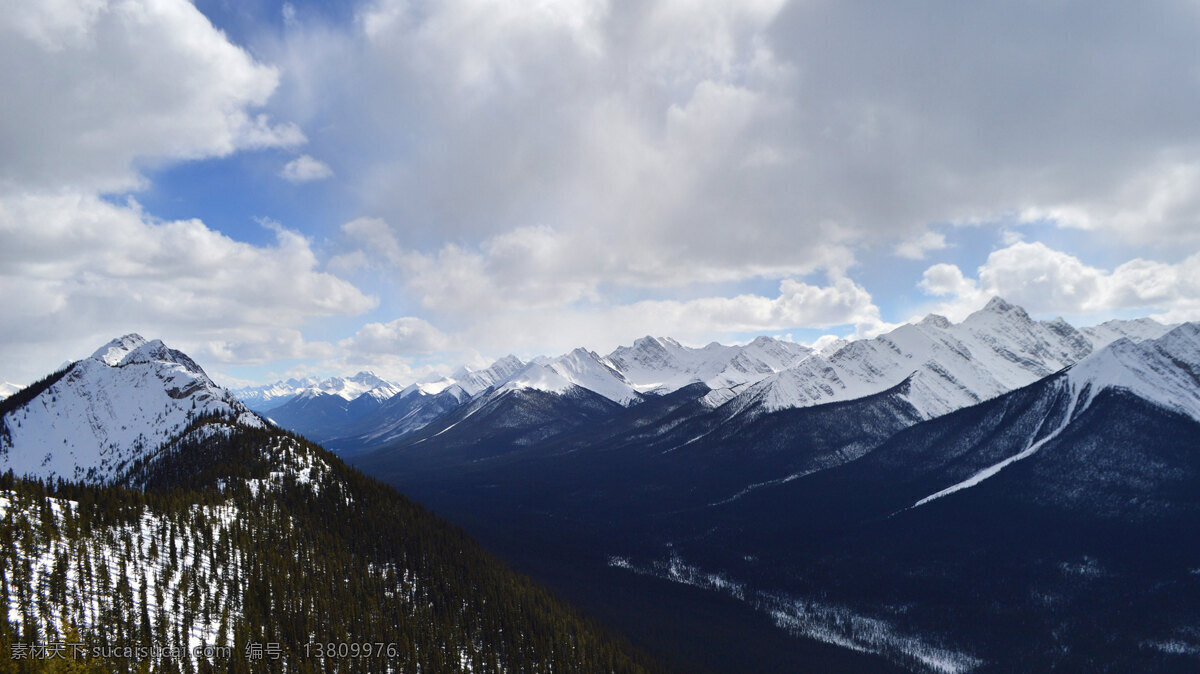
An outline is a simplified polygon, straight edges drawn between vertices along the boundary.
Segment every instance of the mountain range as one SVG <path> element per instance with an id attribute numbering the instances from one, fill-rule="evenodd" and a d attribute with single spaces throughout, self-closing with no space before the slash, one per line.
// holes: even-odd
<path id="1" fill-rule="evenodd" d="M 0 469 L 7 470 L 6 532 L 17 544 L 4 559 L 11 611 L 6 636 L 51 630 L 43 606 L 105 606 L 128 633 L 209 641 L 261 624 L 272 635 L 295 635 L 301 614 L 263 610 L 262 597 L 292 596 L 344 621 L 347 613 L 324 589 L 333 578 L 364 578 L 351 594 L 365 612 L 354 634 L 378 632 L 382 615 L 399 615 L 422 636 L 405 661 L 423 669 L 625 671 L 662 666 L 675 671 L 1190 671 L 1200 655 L 1200 545 L 1188 532 L 1200 529 L 1200 326 L 1139 319 L 1076 329 L 1061 319 L 1040 321 L 998 297 L 958 324 L 936 314 L 876 337 L 814 348 L 762 336 L 744 345 L 688 347 L 668 338 L 643 337 L 604 356 L 580 347 L 559 357 L 503 358 L 484 370 L 462 369 L 438 381 L 399 387 L 366 373 L 324 382 L 308 380 L 240 391 L 260 412 L 214 384 L 194 361 L 160 343 L 129 335 L 0 401 Z M 413 497 L 655 658 L 642 657 L 498 566 L 473 544 L 365 473 Z M 151 558 L 149 544 L 213 549 L 204 532 L 232 544 L 222 561 L 190 555 L 188 579 Z M 88 548 L 92 567 L 115 554 L 148 566 L 147 576 L 112 594 L 121 574 L 69 571 L 73 552 Z M 423 601 L 394 603 L 413 588 L 431 589 L 435 606 L 457 607 L 437 631 L 420 630 Z M 123 506 L 87 516 L 99 538 L 78 538 L 66 515 L 94 508 L 96 489 Z M 94 640 L 101 608 L 71 614 Z M 554 649 L 576 629 L 585 651 Z M 252 521 L 252 537 L 229 527 L 234 521 Z M 343 460 L 275 424 L 322 442 Z M 253 581 L 240 594 L 235 583 L 252 569 Z M 378 532 L 366 545 L 351 531 Z M 178 541 L 162 529 L 183 525 Z M 315 573 L 312 584 L 285 580 Z"/>
<path id="2" fill-rule="evenodd" d="M 537 357 L 526 363 L 511 355 L 480 371 L 462 369 L 435 382 L 416 384 L 401 389 L 365 372 L 354 376 L 360 388 L 343 387 L 344 379 L 288 381 L 236 392 L 252 407 L 269 392 L 293 391 L 289 397 L 276 396 L 268 412 L 275 421 L 351 455 L 374 449 L 416 431 L 456 406 L 517 391 L 523 395 L 536 391 L 558 395 L 582 389 L 626 408 L 697 383 L 708 389 L 700 403 L 732 417 L 745 411 L 748 415 L 864 398 L 907 382 L 904 398 L 921 418 L 928 419 L 1026 385 L 1070 365 L 1117 338 L 1126 337 L 1137 340 L 1161 336 L 1171 327 L 1146 319 L 1115 321 L 1078 330 L 1061 320 L 1035 321 L 1022 309 L 996 298 L 958 325 L 937 314 L 871 339 L 835 343 L 818 352 L 806 346 L 762 336 L 744 345 L 711 344 L 700 348 L 687 347 L 670 338 L 643 337 L 604 356 L 580 347 L 559 357 Z M 391 400 L 380 394 L 395 390 Z"/>
<path id="3" fill-rule="evenodd" d="M 322 380 L 310 377 L 300 379 L 292 378 L 267 385 L 246 387 L 231 390 L 233 394 L 255 411 L 265 412 L 276 408 L 297 396 L 315 397 L 325 395 L 335 396 L 347 401 L 352 401 L 364 395 L 380 400 L 384 400 L 400 393 L 401 387 L 386 381 L 372 373 L 363 371 L 347 377 L 333 377 Z"/>
<path id="4" fill-rule="evenodd" d="M 604 357 L 582 350 L 534 361 L 409 432 L 333 439 L 328 444 L 366 472 L 396 485 L 467 529 L 518 566 L 670 659 L 682 652 L 704 652 L 681 666 L 728 671 L 765 671 L 812 666 L 812 658 L 695 637 L 707 628 L 697 619 L 666 631 L 643 615 L 742 615 L 733 627 L 746 643 L 769 643 L 777 631 L 872 654 L 912 671 L 1008 671 L 1031 668 L 1174 670 L 1200 655 L 1199 613 L 1188 602 L 1200 592 L 1200 554 L 1178 534 L 1200 526 L 1200 428 L 1195 401 L 1200 393 L 1200 344 L 1195 323 L 1171 326 L 1142 319 L 1077 329 L 1060 319 L 1038 322 L 1018 307 L 997 298 L 959 324 L 935 315 L 880 336 L 817 351 L 765 338 L 740 346 L 685 347 L 667 338 L 643 338 Z"/>

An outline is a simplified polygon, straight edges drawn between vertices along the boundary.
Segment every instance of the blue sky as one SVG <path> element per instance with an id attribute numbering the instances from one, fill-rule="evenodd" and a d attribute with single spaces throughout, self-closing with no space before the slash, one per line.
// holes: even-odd
<path id="1" fill-rule="evenodd" d="M 916 2 L 885 6 L 838 2 L 675 0 L 653 3 L 588 0 L 518 3 L 483 0 L 331 2 L 99 0 L 65 6 L 22 0 L 0 20 L 0 57 L 26 66 L 0 75 L 0 311 L 0 380 L 26 383 L 118 334 L 137 331 L 191 352 L 222 384 L 260 382 L 296 374 L 341 374 L 369 368 L 404 383 L 506 354 L 558 353 L 580 345 L 604 352 L 649 332 L 696 344 L 774 334 L 808 342 L 825 335 L 870 336 L 932 311 L 958 320 L 998 293 L 1041 317 L 1062 315 L 1079 324 L 1148 314 L 1165 321 L 1200 320 L 1200 10 L 1194 3 Z"/>

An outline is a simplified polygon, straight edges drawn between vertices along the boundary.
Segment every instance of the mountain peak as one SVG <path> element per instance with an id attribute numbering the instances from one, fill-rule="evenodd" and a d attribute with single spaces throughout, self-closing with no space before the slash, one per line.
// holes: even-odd
<path id="1" fill-rule="evenodd" d="M 182 352 L 168 347 L 159 339 L 144 341 L 138 346 L 130 350 L 116 363 L 111 362 L 111 358 L 116 354 L 115 350 L 109 350 L 107 358 L 102 361 L 111 367 L 125 366 L 140 363 L 162 363 L 181 366 L 186 371 L 209 381 L 206 373 L 195 361 Z"/>
<path id="2" fill-rule="evenodd" d="M 262 421 L 233 398 L 232 394 L 213 383 L 190 357 L 165 345 L 159 340 L 147 341 L 139 335 L 125 335 L 100 348 L 93 357 L 82 361 L 5 412 L 0 440 L 0 470 L 12 469 L 14 474 L 102 482 L 113 479 L 152 453 L 198 418 L 206 416 L 223 416 L 247 425 L 262 426 Z"/>
<path id="3" fill-rule="evenodd" d="M 130 352 L 146 344 L 147 340 L 137 333 L 130 333 L 114 339 L 98 349 L 91 355 L 92 359 L 99 360 L 110 366 L 114 366 L 121 362 Z"/>
<path id="4" fill-rule="evenodd" d="M 947 317 L 937 314 L 931 313 L 924 317 L 920 322 L 921 325 L 931 326 L 941 329 L 946 329 L 950 327 L 951 323 Z"/>
<path id="5" fill-rule="evenodd" d="M 364 370 L 344 379 L 344 380 L 366 386 L 373 387 L 387 383 L 373 372 Z"/>
<path id="6" fill-rule="evenodd" d="M 997 312 L 1007 312 L 1012 310 L 1015 306 L 998 296 L 993 296 L 984 307 L 984 311 Z"/>
<path id="7" fill-rule="evenodd" d="M 1031 323 L 1032 319 L 1022 307 L 1011 303 L 996 295 L 981 309 L 971 314 L 964 322 L 978 325 L 982 322 L 986 323 L 998 319 L 1003 322 Z"/>

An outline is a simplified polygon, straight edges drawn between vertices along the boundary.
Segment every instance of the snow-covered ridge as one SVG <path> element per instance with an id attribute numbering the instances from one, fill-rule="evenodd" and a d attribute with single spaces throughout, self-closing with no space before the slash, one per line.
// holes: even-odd
<path id="1" fill-rule="evenodd" d="M 214 505 L 191 505 L 187 518 L 171 517 L 149 506 L 142 506 L 140 516 L 128 522 L 106 523 L 88 531 L 67 520 L 101 521 L 78 502 L 59 497 L 35 498 L 10 491 L 0 491 L 0 519 L 11 511 L 17 523 L 55 521 L 55 528 L 39 528 L 37 535 L 16 537 L 8 555 L 0 555 L 0 574 L 24 582 L 9 584 L 5 602 L 6 615 L 11 622 L 31 617 L 44 635 L 60 628 L 59 613 L 48 614 L 40 607 L 55 606 L 70 612 L 73 626 L 90 631 L 105 629 L 113 611 L 120 609 L 121 596 L 112 590 L 124 582 L 130 585 L 130 596 L 143 600 L 150 625 L 164 627 L 166 632 L 155 635 L 160 646 L 178 633 L 189 649 L 208 644 L 232 642 L 231 625 L 244 611 L 244 579 L 249 566 L 247 550 L 238 545 L 214 546 L 213 541 L 233 540 L 246 516 L 243 503 L 233 499 Z M 293 438 L 279 434 L 260 446 L 257 452 L 271 461 L 272 471 L 264 477 L 243 482 L 254 497 L 284 490 L 288 483 L 306 484 L 316 492 L 332 480 L 330 465 Z M 223 421 L 211 421 L 193 426 L 174 441 L 207 441 L 218 436 L 228 437 L 241 432 L 235 423 Z M 51 591 L 55 571 L 68 559 L 70 563 L 61 584 L 67 600 L 57 600 Z M 198 587 L 211 606 L 207 611 L 184 607 L 194 587 Z M 218 488 L 227 493 L 231 482 L 221 481 Z M 13 560 L 26 562 L 23 569 L 14 568 Z"/>
<path id="2" fill-rule="evenodd" d="M 1187 415 L 1200 422 L 1200 323 L 1183 323 L 1157 338 L 1148 338 L 1138 342 L 1127 336 L 1121 337 L 1076 364 L 1056 386 L 1065 388 L 1069 395 L 1066 411 L 1058 425 L 1042 434 L 1040 438 L 1032 438 L 1022 451 L 982 470 L 968 478 L 917 501 L 912 507 L 917 507 L 956 492 L 973 487 L 994 476 L 1012 464 L 1031 457 L 1057 437 L 1083 412 L 1099 393 L 1107 389 L 1120 389 L 1167 409 Z M 1140 330 L 1142 336 L 1152 331 Z"/>
<path id="3" fill-rule="evenodd" d="M 1175 328 L 1177 324 L 1162 324 L 1150 318 L 1140 318 L 1131 320 L 1111 320 L 1098 325 L 1084 328 L 1080 330 L 1091 342 L 1094 349 L 1099 349 L 1122 338 L 1127 338 L 1134 342 L 1140 342 L 1150 339 L 1157 339 Z"/>
<path id="4" fill-rule="evenodd" d="M 589 390 L 622 405 L 630 405 L 642 399 L 625 377 L 593 352 L 580 347 L 568 353 L 553 359 L 538 359 L 516 372 L 498 390 L 523 389 L 533 389 L 563 394 L 574 385 Z"/>
<path id="5" fill-rule="evenodd" d="M 231 391 L 237 398 L 256 409 L 266 411 L 278 406 L 297 396 L 337 395 L 348 401 L 353 400 L 364 394 L 369 395 L 380 401 L 388 399 L 400 392 L 402 387 L 392 382 L 382 379 L 370 371 L 360 371 L 354 375 L 346 377 L 333 377 L 322 380 L 310 377 L 299 379 L 293 378 L 260 386 L 244 387 Z"/>
<path id="6" fill-rule="evenodd" d="M 923 417 L 931 418 L 1011 391 L 1070 366 L 1115 339 L 1128 338 L 1137 341 L 1161 336 L 1171 328 L 1149 319 L 1113 321 L 1079 331 L 1060 318 L 1047 321 L 1034 321 L 1022 308 L 995 297 L 983 308 L 957 324 L 935 314 L 876 338 L 853 341 L 833 340 L 817 349 L 764 336 L 737 347 L 713 343 L 699 348 L 687 347 L 670 338 L 644 337 L 603 357 L 580 348 L 557 358 L 540 358 L 503 385 L 561 392 L 571 383 L 627 405 L 640 399 L 639 394 L 664 394 L 700 381 L 712 389 L 702 400 L 712 408 L 728 404 L 731 412 L 756 406 L 767 412 L 861 398 L 891 389 L 911 377 L 908 399 Z"/>
<path id="7" fill-rule="evenodd" d="M 213 383 L 195 361 L 157 340 L 147 341 L 137 335 L 126 335 L 102 347 L 92 357 L 76 362 L 64 376 L 24 404 L 6 413 L 0 421 L 0 470 L 12 469 L 16 475 L 107 482 L 116 479 L 135 462 L 173 438 L 197 418 L 208 414 L 228 417 L 250 426 L 262 426 L 264 422 L 227 391 Z"/>
<path id="8" fill-rule="evenodd" d="M 1184 323 L 1157 338 L 1136 342 L 1127 336 L 1118 339 L 1069 370 L 1068 377 L 1077 396 L 1092 398 L 1107 387 L 1123 389 L 1160 406 L 1189 416 L 1200 421 L 1200 323 Z"/>
<path id="9" fill-rule="evenodd" d="M 812 349 L 802 345 L 762 336 L 743 346 L 727 346 L 714 342 L 700 348 L 687 347 L 670 338 L 656 338 L 647 336 L 636 340 L 631 347 L 619 347 L 604 358 L 604 362 L 621 374 L 638 392 L 666 393 L 700 382 L 714 389 L 730 388 L 758 381 L 767 376 L 797 364 L 812 354 Z"/>
<path id="10" fill-rule="evenodd" d="M 511 354 L 498 360 L 488 367 L 482 370 L 471 370 L 465 367 L 460 368 L 449 377 L 447 381 L 457 384 L 470 395 L 474 396 L 488 389 L 502 385 L 524 368 L 527 364 Z"/>
<path id="11" fill-rule="evenodd" d="M 984 308 L 957 324 L 935 314 L 876 338 L 856 341 L 830 340 L 814 348 L 764 336 L 740 346 L 711 343 L 703 347 L 688 347 L 671 338 L 646 336 L 602 356 L 581 347 L 557 357 L 538 357 L 527 363 L 510 354 L 482 370 L 461 369 L 431 386 L 459 385 L 472 398 L 488 390 L 532 389 L 561 394 L 576 385 L 624 405 L 636 404 L 645 395 L 665 394 L 698 382 L 712 389 L 702 400 L 710 407 L 728 405 L 731 412 L 754 406 L 768 412 L 860 398 L 885 391 L 912 377 L 907 397 L 922 416 L 930 418 L 1003 394 L 1070 366 L 1102 346 L 1123 337 L 1137 341 L 1159 337 L 1170 329 L 1150 319 L 1112 321 L 1079 331 L 1060 318 L 1047 321 L 1035 321 L 1021 308 L 995 297 Z"/>
<path id="12" fill-rule="evenodd" d="M 14 394 L 19 391 L 24 387 L 8 382 L 2 382 L 0 385 L 0 401 Z"/>
<path id="13" fill-rule="evenodd" d="M 904 325 L 884 335 L 847 344 L 828 356 L 815 355 L 734 395 L 716 390 L 705 399 L 713 405 L 728 404 L 739 410 L 757 404 L 770 411 L 849 400 L 885 391 L 912 377 L 907 399 L 924 418 L 931 418 L 991 398 L 1033 382 L 1076 363 L 1094 350 L 1093 341 L 1061 319 L 1035 321 L 1021 308 L 996 298 L 957 325 L 941 316 L 931 315 L 917 323 Z M 1104 335 L 1121 329 L 1121 323 L 1110 323 Z M 1139 328 L 1143 334 L 1151 331 L 1150 324 Z"/>

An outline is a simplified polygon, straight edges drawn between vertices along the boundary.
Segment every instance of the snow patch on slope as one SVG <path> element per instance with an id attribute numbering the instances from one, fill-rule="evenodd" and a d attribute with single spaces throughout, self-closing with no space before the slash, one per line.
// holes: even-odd
<path id="1" fill-rule="evenodd" d="M 3 573 L 8 578 L 23 576 L 22 587 L 12 584 L 4 600 L 8 620 L 20 624 L 26 614 L 43 618 L 34 622 L 43 636 L 60 627 L 56 620 L 41 615 L 36 607 L 57 605 L 51 591 L 55 574 L 64 572 L 65 606 L 73 607 L 83 629 L 102 629 L 106 624 L 106 616 L 121 608 L 121 597 L 113 589 L 127 585 L 132 598 L 145 597 L 150 625 L 163 624 L 171 635 L 183 631 L 187 650 L 229 639 L 231 635 L 219 632 L 223 616 L 229 625 L 243 612 L 240 592 L 228 579 L 245 576 L 249 567 L 244 555 L 235 548 L 232 556 L 215 555 L 205 547 L 205 541 L 219 540 L 232 535 L 240 515 L 238 509 L 232 505 L 192 506 L 194 516 L 216 525 L 207 533 L 181 526 L 169 517 L 146 511 L 134 522 L 105 527 L 75 541 L 62 536 L 30 538 L 13 542 L 13 557 L 29 561 L 23 570 L 4 564 Z M 36 503 L 7 492 L 0 494 L 0 518 L 11 510 L 19 519 L 49 506 L 58 531 L 67 530 L 66 518 L 80 512 L 80 503 L 55 497 Z M 205 579 L 205 597 L 212 593 L 224 601 L 215 611 L 185 611 L 194 575 Z M 167 551 L 178 551 L 173 561 Z"/>
<path id="2" fill-rule="evenodd" d="M 903 617 L 892 619 L 862 615 L 848 608 L 817 600 L 799 598 L 752 589 L 724 574 L 709 572 L 687 563 L 672 549 L 667 559 L 640 565 L 627 557 L 613 555 L 608 557 L 608 565 L 640 575 L 649 576 L 730 596 L 770 616 L 775 625 L 786 632 L 861 652 L 876 654 L 911 667 L 914 660 L 920 671 L 954 674 L 968 672 L 983 664 L 982 660 L 964 652 L 956 651 L 902 631 Z"/>

